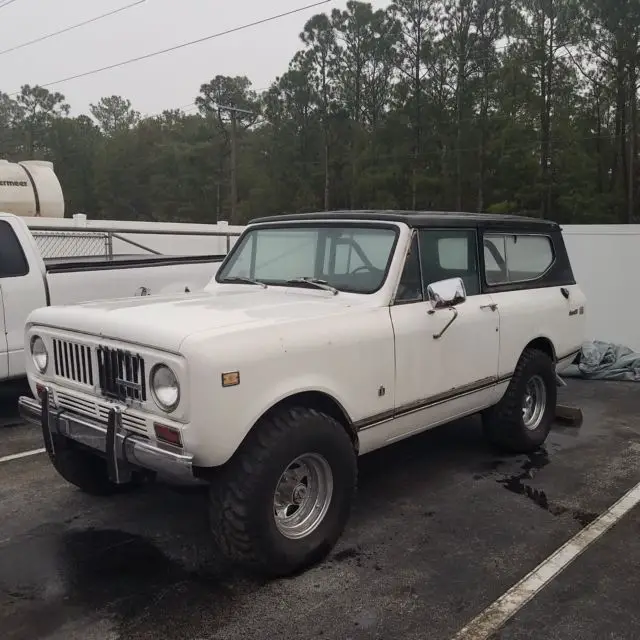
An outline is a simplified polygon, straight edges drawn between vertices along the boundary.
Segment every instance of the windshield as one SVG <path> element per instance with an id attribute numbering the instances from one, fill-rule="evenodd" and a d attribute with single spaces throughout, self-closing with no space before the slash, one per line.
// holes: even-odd
<path id="1" fill-rule="evenodd" d="M 293 286 L 307 286 L 299 280 L 304 278 L 322 281 L 340 291 L 363 293 L 373 293 L 382 286 L 393 252 L 398 231 L 395 227 L 336 225 L 305 225 L 286 227 L 257 228 L 248 232 L 234 248 L 227 263 L 220 269 L 216 277 L 217 282 L 237 282 L 241 279 L 266 284 Z"/>

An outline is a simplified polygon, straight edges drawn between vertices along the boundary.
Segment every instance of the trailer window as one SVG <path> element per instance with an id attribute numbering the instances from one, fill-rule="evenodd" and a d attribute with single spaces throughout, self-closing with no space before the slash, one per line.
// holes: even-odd
<path id="1" fill-rule="evenodd" d="M 28 274 L 29 270 L 28 263 L 25 256 L 19 241 L 14 232 L 10 224 L 5 221 L 0 221 L 0 278 L 20 277 Z"/>

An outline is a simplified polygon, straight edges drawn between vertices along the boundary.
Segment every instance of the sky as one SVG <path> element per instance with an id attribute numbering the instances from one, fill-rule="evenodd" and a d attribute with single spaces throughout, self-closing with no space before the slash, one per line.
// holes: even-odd
<path id="1" fill-rule="evenodd" d="M 119 95 L 129 99 L 135 109 L 146 115 L 158 113 L 165 109 L 190 107 L 201 85 L 217 75 L 247 75 L 256 91 L 265 90 L 275 78 L 285 72 L 292 56 L 301 46 L 299 35 L 306 20 L 316 13 L 346 8 L 346 0 L 337 0 L 269 23 L 256 26 L 173 52 L 79 79 L 57 83 L 61 79 L 222 31 L 311 4 L 316 0 L 145 0 L 143 3 L 99 21 L 16 51 L 0 54 L 0 90 L 13 95 L 24 84 L 55 83 L 47 89 L 62 93 L 72 108 L 72 115 L 88 113 L 89 105 L 104 96 Z M 136 0 L 14 0 L 2 9 L 5 0 L 0 0 L 0 52 L 23 43 L 131 4 Z M 391 0 L 369 0 L 374 9 L 386 7 Z"/>

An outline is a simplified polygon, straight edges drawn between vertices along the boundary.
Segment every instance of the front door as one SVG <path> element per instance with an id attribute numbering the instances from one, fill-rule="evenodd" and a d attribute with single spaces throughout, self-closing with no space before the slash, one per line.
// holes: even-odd
<path id="1" fill-rule="evenodd" d="M 395 334 L 396 357 L 395 420 L 390 435 L 391 440 L 484 408 L 494 402 L 499 353 L 499 317 L 491 296 L 480 292 L 476 229 L 425 229 L 417 232 L 405 268 L 396 300 L 390 310 Z M 426 295 L 428 284 L 459 276 L 465 284 L 467 299 L 453 309 L 434 310 Z"/>

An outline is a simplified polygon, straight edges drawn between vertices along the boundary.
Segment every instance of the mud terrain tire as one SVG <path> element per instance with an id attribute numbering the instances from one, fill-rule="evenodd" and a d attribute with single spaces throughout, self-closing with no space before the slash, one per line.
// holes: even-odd
<path id="1" fill-rule="evenodd" d="M 545 442 L 554 420 L 557 398 L 557 390 L 554 363 L 547 354 L 537 349 L 528 348 L 523 352 L 506 392 L 498 404 L 483 413 L 483 429 L 488 440 L 498 447 L 510 453 L 529 453 L 536 450 Z"/>
<path id="2" fill-rule="evenodd" d="M 344 529 L 348 520 L 357 482 L 357 455 L 350 437 L 343 426 L 331 417 L 316 410 L 302 407 L 292 407 L 282 409 L 263 419 L 247 437 L 235 455 L 221 470 L 210 486 L 210 519 L 212 532 L 217 545 L 228 559 L 270 578 L 283 577 L 300 572 L 324 559 L 334 546 Z"/>

